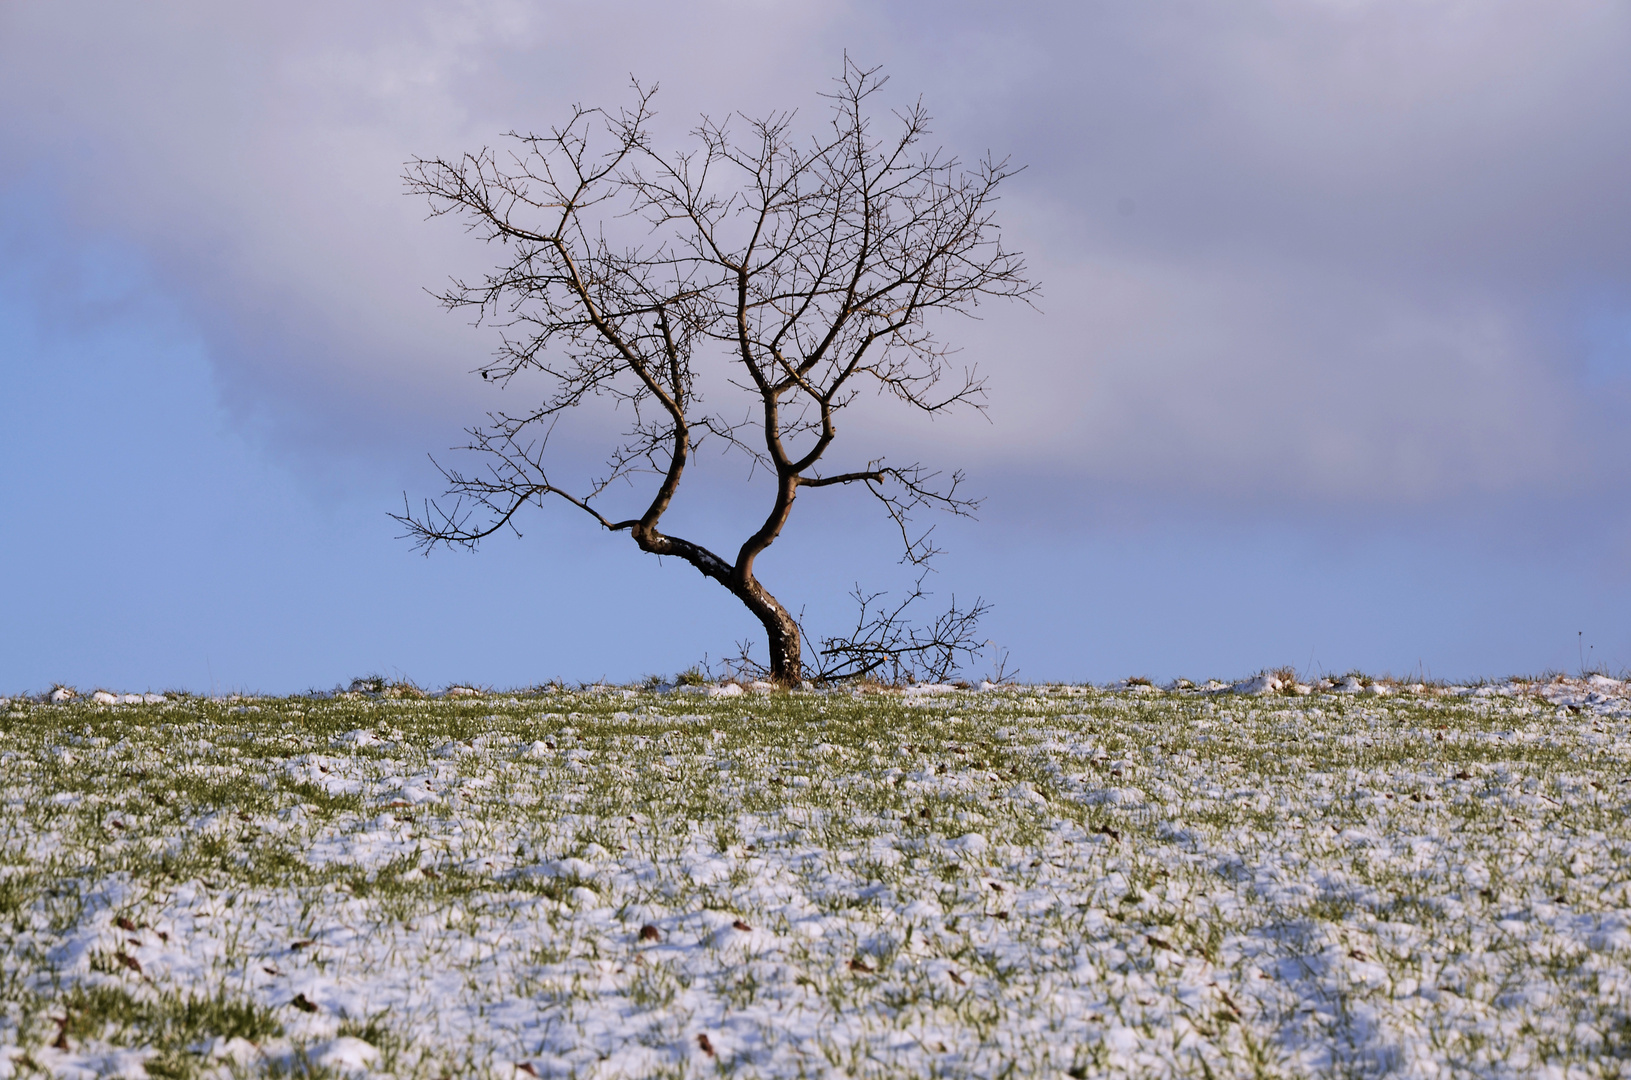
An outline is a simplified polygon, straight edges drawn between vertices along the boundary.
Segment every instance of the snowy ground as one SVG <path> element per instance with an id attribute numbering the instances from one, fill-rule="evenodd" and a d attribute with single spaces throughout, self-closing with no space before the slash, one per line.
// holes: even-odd
<path id="1" fill-rule="evenodd" d="M 1631 1073 L 1631 687 L 1603 679 L 1350 693 L 1257 683 L 1232 691 L 1044 687 L 909 694 L 664 694 L 619 690 L 415 701 L 363 698 L 0 703 L 0 1075 L 711 1076 L 1622 1076 Z"/>

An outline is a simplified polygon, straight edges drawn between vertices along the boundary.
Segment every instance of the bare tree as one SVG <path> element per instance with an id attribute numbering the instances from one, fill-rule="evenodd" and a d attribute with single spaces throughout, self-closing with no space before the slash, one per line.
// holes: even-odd
<path id="1" fill-rule="evenodd" d="M 472 545 L 512 522 L 522 507 L 556 495 L 650 553 L 681 558 L 739 598 L 766 629 L 771 678 L 786 685 L 802 678 L 802 635 L 796 619 L 755 577 L 754 562 L 781 534 L 800 490 L 860 484 L 874 495 L 899 529 L 907 561 L 924 562 L 935 550 L 909 522 L 924 507 L 966 515 L 978 504 L 959 493 L 963 476 L 876 459 L 845 471 L 819 471 L 837 435 L 836 416 L 866 384 L 925 414 L 981 404 L 984 384 L 972 369 L 954 371 L 926 319 L 938 311 L 969 313 L 986 297 L 1027 297 L 1033 289 L 1019 255 L 1002 248 L 993 216 L 997 188 L 1014 170 L 988 157 L 969 169 L 942 152 L 921 149 L 930 121 L 921 104 L 893 115 L 893 130 L 882 136 L 868 110 L 885 79 L 847 61 L 833 93 L 830 129 L 811 139 L 795 135 L 793 114 L 699 122 L 691 150 L 664 156 L 651 146 L 652 90 L 634 84 L 635 105 L 615 113 L 579 107 L 547 136 L 510 134 L 512 151 L 410 162 L 409 191 L 428 197 L 434 215 L 461 215 L 472 232 L 506 247 L 506 263 L 476 284 L 455 279 L 439 300 L 502 326 L 501 345 L 479 374 L 502 383 L 523 372 L 543 374 L 548 388 L 541 402 L 521 413 L 498 412 L 469 433 L 487 468 L 476 476 L 443 468 L 452 502 L 397 516 L 420 546 Z M 696 447 L 711 436 L 748 455 L 775 478 L 769 511 L 731 560 L 661 527 Z M 559 415 L 597 396 L 630 407 L 633 419 L 599 477 L 575 486 L 556 482 L 545 463 L 548 434 Z M 610 484 L 651 477 L 640 516 L 615 521 L 599 507 Z M 747 394 L 745 419 L 705 407 L 699 382 Z"/>

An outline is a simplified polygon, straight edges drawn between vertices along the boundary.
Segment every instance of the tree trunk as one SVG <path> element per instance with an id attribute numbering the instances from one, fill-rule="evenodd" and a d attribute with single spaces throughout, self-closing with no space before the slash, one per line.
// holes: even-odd
<path id="1" fill-rule="evenodd" d="M 781 687 L 796 687 L 803 681 L 801 636 L 798 624 L 781 604 L 753 578 L 749 577 L 733 590 L 759 620 L 765 629 L 769 651 L 770 681 Z"/>

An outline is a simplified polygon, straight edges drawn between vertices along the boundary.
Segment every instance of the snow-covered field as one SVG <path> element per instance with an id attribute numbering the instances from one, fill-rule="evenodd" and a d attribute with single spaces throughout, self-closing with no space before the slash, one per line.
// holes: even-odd
<path id="1" fill-rule="evenodd" d="M 702 695 L 616 689 L 423 700 L 365 698 L 0 702 L 0 1076 L 386 1074 L 402 1077 L 913 1076 L 1625 1076 L 1631 1069 L 1631 687 L 1604 679 L 1371 693 L 1271 692 L 1029 687 L 988 691 Z"/>

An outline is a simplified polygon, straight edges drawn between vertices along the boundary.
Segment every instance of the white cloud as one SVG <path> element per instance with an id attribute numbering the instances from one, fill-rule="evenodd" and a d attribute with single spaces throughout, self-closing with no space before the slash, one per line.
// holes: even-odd
<path id="1" fill-rule="evenodd" d="M 923 438 L 993 468 L 1065 470 L 1085 482 L 1310 504 L 1348 497 L 1374 504 L 1541 490 L 1581 482 L 1624 484 L 1623 438 L 1581 378 L 1587 349 L 1569 330 L 1584 296 L 1595 319 L 1631 308 L 1631 148 L 1620 121 L 1631 106 L 1628 15 L 1620 5 L 1213 4 L 1003 9 L 899 4 L 877 9 L 723 1 L 701 5 L 405 4 L 235 6 L 14 2 L 0 10 L 0 184 L 54 189 L 68 243 L 114 238 L 142 249 L 207 338 L 228 402 L 293 452 L 434 449 L 493 400 L 468 373 L 486 346 L 421 291 L 485 259 L 448 221 L 428 223 L 398 181 L 406 157 L 476 148 L 510 127 L 546 127 L 573 100 L 617 103 L 629 72 L 662 84 L 664 118 L 677 132 L 698 112 L 802 106 L 811 113 L 842 48 L 888 64 L 900 92 L 923 90 L 944 138 L 968 157 L 990 146 L 1030 163 L 1005 208 L 1045 283 L 1044 317 L 1014 309 L 952 331 L 994 377 L 994 423 L 936 424 Z"/>

